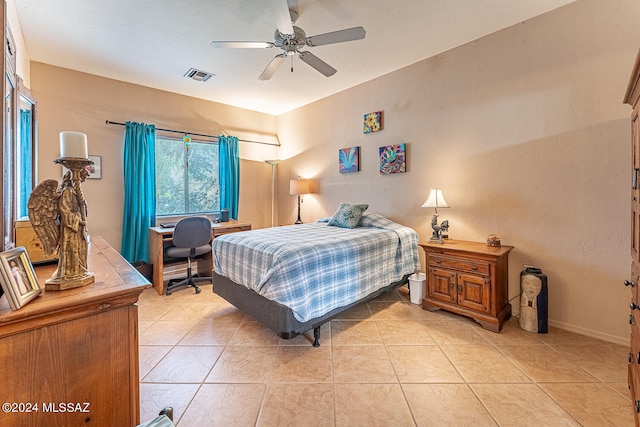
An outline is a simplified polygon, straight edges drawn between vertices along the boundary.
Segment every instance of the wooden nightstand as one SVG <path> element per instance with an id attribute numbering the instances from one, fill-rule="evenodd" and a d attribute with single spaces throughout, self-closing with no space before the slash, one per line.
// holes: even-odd
<path id="1" fill-rule="evenodd" d="M 473 318 L 486 329 L 496 332 L 501 330 L 503 322 L 511 316 L 511 306 L 508 302 L 508 255 L 513 246 L 489 247 L 484 243 L 453 240 L 445 240 L 444 244 L 434 243 L 420 244 L 426 253 L 427 276 L 427 292 L 422 304 L 423 309 L 431 311 L 442 309 Z"/>

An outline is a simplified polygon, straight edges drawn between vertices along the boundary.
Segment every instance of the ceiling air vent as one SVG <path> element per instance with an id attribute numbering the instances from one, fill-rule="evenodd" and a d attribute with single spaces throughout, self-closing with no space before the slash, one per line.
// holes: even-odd
<path id="1" fill-rule="evenodd" d="M 200 70 L 194 68 L 190 68 L 184 75 L 184 76 L 200 82 L 205 82 L 215 74 L 210 73 Z"/>

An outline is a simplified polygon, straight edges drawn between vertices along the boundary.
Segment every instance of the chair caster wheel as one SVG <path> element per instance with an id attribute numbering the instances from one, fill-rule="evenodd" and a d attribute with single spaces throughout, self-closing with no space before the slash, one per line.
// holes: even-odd
<path id="1" fill-rule="evenodd" d="M 166 291 L 165 294 L 166 296 L 170 296 L 171 295 L 171 291 Z"/>
<path id="2" fill-rule="evenodd" d="M 196 288 L 195 293 L 198 294 L 202 291 L 201 290 L 200 288 Z"/>

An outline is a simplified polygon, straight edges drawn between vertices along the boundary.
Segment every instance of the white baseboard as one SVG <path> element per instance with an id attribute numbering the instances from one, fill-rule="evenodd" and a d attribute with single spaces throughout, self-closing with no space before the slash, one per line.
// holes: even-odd
<path id="1" fill-rule="evenodd" d="M 584 328 L 569 324 L 552 320 L 548 320 L 548 325 L 560 329 L 598 339 L 620 345 L 629 346 L 630 344 L 630 337 L 619 337 Z M 510 299 L 510 303 L 512 304 L 513 314 L 514 318 L 519 316 L 519 301 L 520 296 L 519 295 Z M 517 299 L 518 301 L 513 301 Z"/>
<path id="2" fill-rule="evenodd" d="M 592 330 L 584 328 L 579 327 L 561 322 L 550 320 L 548 322 L 549 326 L 583 335 L 594 338 L 620 345 L 626 346 L 630 346 L 630 337 L 626 338 L 615 336 Z"/>

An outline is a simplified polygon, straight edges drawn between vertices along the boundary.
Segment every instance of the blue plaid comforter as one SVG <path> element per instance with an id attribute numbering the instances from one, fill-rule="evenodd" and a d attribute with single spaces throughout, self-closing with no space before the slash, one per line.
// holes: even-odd
<path id="1" fill-rule="evenodd" d="M 355 230 L 328 226 L 325 220 L 314 223 L 255 230 L 224 235 L 216 238 L 212 243 L 215 272 L 255 291 L 266 298 L 291 308 L 297 320 L 304 322 L 323 315 L 336 308 L 350 304 L 420 268 L 418 252 L 418 237 L 415 231 L 376 214 L 365 214 Z"/>

